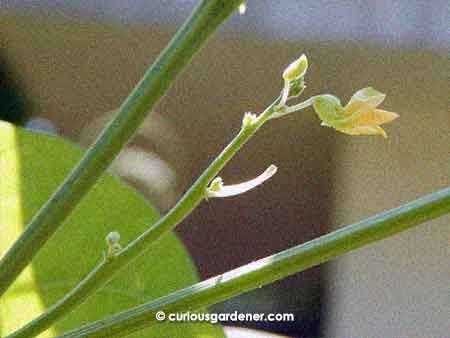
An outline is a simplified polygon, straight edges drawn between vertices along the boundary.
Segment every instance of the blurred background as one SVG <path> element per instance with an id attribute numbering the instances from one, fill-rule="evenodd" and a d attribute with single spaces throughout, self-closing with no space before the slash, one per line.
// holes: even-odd
<path id="1" fill-rule="evenodd" d="M 388 94 L 382 108 L 399 113 L 402 117 L 386 127 L 389 137 L 350 137 L 319 126 L 318 120 L 311 110 L 271 122 L 264 127 L 225 169 L 221 176 L 230 183 L 252 178 L 272 163 L 279 165 L 279 173 L 268 183 L 251 192 L 232 199 L 213 200 L 203 204 L 176 230 L 193 256 L 202 280 L 310 239 L 332 230 L 445 187 L 449 184 L 449 160 L 448 2 L 443 0 L 423 1 L 327 1 L 263 0 L 248 2 L 246 15 L 234 15 L 198 55 L 110 169 L 124 178 L 164 212 L 171 206 L 238 130 L 244 111 L 261 111 L 280 91 L 282 69 L 303 52 L 310 60 L 305 97 L 327 92 L 336 95 L 345 103 L 355 91 L 369 85 Z M 191 0 L 145 1 L 141 0 L 31 1 L 0 1 L 0 118 L 31 128 L 60 135 L 85 147 L 89 145 L 196 4 Z M 297 317 L 294 323 L 240 323 L 244 326 L 296 337 L 338 336 L 343 337 L 369 336 L 444 337 L 448 335 L 449 227 L 445 217 L 349 255 L 213 307 L 215 312 L 291 312 Z"/>

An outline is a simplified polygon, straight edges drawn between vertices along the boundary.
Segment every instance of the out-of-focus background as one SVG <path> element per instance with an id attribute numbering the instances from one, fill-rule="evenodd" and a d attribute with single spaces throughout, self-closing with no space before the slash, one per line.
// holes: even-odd
<path id="1" fill-rule="evenodd" d="M 272 163 L 279 165 L 279 172 L 272 180 L 250 193 L 231 199 L 215 200 L 202 204 L 177 230 L 196 262 L 201 278 L 206 278 L 305 241 L 332 230 L 445 187 L 449 184 L 449 147 L 448 16 L 448 1 L 324 1 L 248 1 L 248 10 L 244 16 L 234 15 L 200 53 L 164 99 L 111 169 L 138 189 L 163 211 L 168 209 L 238 130 L 243 111 L 260 111 L 280 92 L 280 75 L 285 66 L 302 53 L 307 53 L 310 63 L 307 79 L 307 96 L 328 92 L 336 95 L 346 102 L 354 91 L 369 85 L 388 94 L 382 108 L 400 113 L 402 117 L 386 127 L 389 137 L 350 137 L 321 126 L 311 110 L 271 122 L 262 129 L 221 174 L 230 183 L 254 177 Z M 0 1 L 0 117 L 28 127 L 58 134 L 87 147 L 126 96 L 195 5 L 192 0 L 142 1 L 30 1 Z M 241 323 L 246 326 L 297 337 L 334 336 L 349 337 L 364 336 L 445 337 L 449 333 L 448 260 L 449 227 L 447 216 L 317 268 L 312 269 L 216 306 L 213 311 L 268 312 L 291 312 L 297 317 L 294 323 Z"/>

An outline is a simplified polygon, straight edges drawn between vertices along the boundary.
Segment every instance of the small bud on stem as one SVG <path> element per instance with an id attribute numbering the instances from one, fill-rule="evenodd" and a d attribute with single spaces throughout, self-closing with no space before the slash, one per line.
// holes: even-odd
<path id="1" fill-rule="evenodd" d="M 107 258 L 113 258 L 122 248 L 119 242 L 121 237 L 119 233 L 115 231 L 114 232 L 110 232 L 106 237 L 105 239 L 107 244 L 108 249 L 107 254 Z"/>

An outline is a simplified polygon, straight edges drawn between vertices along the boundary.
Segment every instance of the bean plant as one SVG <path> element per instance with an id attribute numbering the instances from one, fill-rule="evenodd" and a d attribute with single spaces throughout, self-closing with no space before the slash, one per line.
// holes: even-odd
<path id="1" fill-rule="evenodd" d="M 271 163 L 263 173 L 251 180 L 236 184 L 229 184 L 218 175 L 227 164 L 258 130 L 275 119 L 288 119 L 291 114 L 316 114 L 318 124 L 348 135 L 376 135 L 388 137 L 382 125 L 397 119 L 399 114 L 379 108 L 386 95 L 370 86 L 355 91 L 349 101 L 344 104 L 334 95 L 326 93 L 304 99 L 309 62 L 306 55 L 299 53 L 298 58 L 281 70 L 279 79 L 273 79 L 281 83 L 280 94 L 260 113 L 247 112 L 243 114 L 241 127 L 225 148 L 215 157 L 176 204 L 163 217 L 149 223 L 144 231 L 127 243 L 120 232 L 113 229 L 104 237 L 104 246 L 98 249 L 98 263 L 64 295 L 44 312 L 15 331 L 5 333 L 7 338 L 27 338 L 36 337 L 60 321 L 105 286 L 108 282 L 146 252 L 152 253 L 152 249 L 164 235 L 170 232 L 203 202 L 209 199 L 231 197 L 255 188 L 276 174 L 278 167 Z M 5 252 L 0 261 L 0 297 L 4 295 L 21 273 L 44 247 L 84 197 L 100 179 L 108 167 L 182 71 L 214 32 L 235 10 L 244 11 L 246 5 L 240 0 L 202 0 L 120 107 L 114 117 L 52 195 L 37 212 L 14 243 Z M 123 337 L 145 328 L 149 330 L 157 324 L 156 314 L 161 310 L 167 313 L 201 310 L 210 305 L 217 303 L 331 260 L 368 244 L 384 239 L 450 212 L 450 189 L 447 188 L 369 218 L 238 268 L 155 299 L 147 299 L 145 303 L 87 324 L 64 334 L 59 337 Z"/>

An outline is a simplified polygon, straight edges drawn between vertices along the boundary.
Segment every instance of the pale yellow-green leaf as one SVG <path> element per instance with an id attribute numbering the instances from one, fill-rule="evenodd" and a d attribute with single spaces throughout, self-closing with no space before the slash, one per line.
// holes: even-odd
<path id="1" fill-rule="evenodd" d="M 386 133 L 381 127 L 377 126 L 356 126 L 358 127 L 348 128 L 336 128 L 336 130 L 349 135 L 380 135 L 384 137 L 384 138 L 388 138 Z"/>
<path id="2" fill-rule="evenodd" d="M 352 114 L 356 112 L 361 112 L 369 110 L 373 110 L 375 108 L 384 101 L 386 95 L 382 93 L 371 87 L 367 87 L 357 91 L 351 98 L 346 106 L 342 112 L 343 115 L 347 116 Z"/>
<path id="3" fill-rule="evenodd" d="M 400 116 L 395 113 L 379 109 L 370 110 L 356 114 L 351 119 L 351 125 L 355 127 L 360 126 L 376 126 L 390 122 L 394 120 Z"/>

